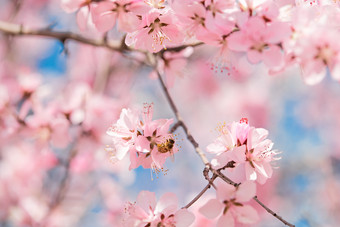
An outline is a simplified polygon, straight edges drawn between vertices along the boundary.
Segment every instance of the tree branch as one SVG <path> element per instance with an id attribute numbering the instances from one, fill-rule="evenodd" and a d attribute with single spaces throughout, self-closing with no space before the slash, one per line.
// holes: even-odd
<path id="1" fill-rule="evenodd" d="M 105 39 L 93 39 L 85 37 L 81 35 L 70 32 L 63 32 L 53 31 L 49 28 L 39 29 L 33 29 L 16 24 L 3 21 L 0 21 L 0 31 L 6 34 L 16 36 L 38 36 L 56 39 L 63 43 L 67 40 L 71 40 L 90 45 L 98 47 L 104 47 L 112 50 L 121 52 L 124 50 L 128 50 L 126 46 L 122 46 L 120 41 L 109 41 Z M 137 49 L 133 51 L 138 51 Z"/>
<path id="2" fill-rule="evenodd" d="M 233 167 L 234 163 L 229 163 L 225 166 L 217 170 L 213 168 L 208 160 L 205 155 L 199 147 L 199 145 L 190 133 L 186 125 L 183 121 L 174 102 L 171 97 L 167 88 L 165 85 L 161 75 L 157 69 L 157 67 L 155 67 L 160 82 L 163 90 L 170 106 L 174 113 L 178 121 L 176 124 L 181 126 L 187 135 L 187 139 L 191 142 L 194 147 L 196 152 L 200 157 L 202 161 L 209 170 L 213 173 L 213 177 L 209 179 L 207 172 L 205 177 L 209 182 L 207 186 L 188 204 L 183 208 L 188 208 L 194 203 L 209 189 L 211 185 L 213 180 L 215 180 L 217 176 L 227 183 L 237 188 L 240 184 L 233 181 L 220 172 L 226 168 L 230 168 Z M 279 216 L 269 208 L 262 203 L 258 199 L 256 195 L 253 199 L 265 209 L 269 213 L 286 225 L 290 227 L 295 227 L 295 226 Z"/>
<path id="3" fill-rule="evenodd" d="M 188 208 L 196 202 L 207 190 L 211 187 L 212 183 L 218 176 L 214 174 L 209 180 L 209 182 L 198 195 L 185 206 L 183 208 L 187 209 Z"/>

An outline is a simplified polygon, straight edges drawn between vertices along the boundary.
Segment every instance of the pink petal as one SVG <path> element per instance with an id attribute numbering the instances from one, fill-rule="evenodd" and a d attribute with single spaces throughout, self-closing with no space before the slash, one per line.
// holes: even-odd
<path id="1" fill-rule="evenodd" d="M 246 202 L 252 199 L 256 194 L 256 184 L 252 181 L 245 181 L 239 186 L 237 191 L 236 192 L 236 197 L 237 201 L 243 203 L 241 202 Z"/>
<path id="2" fill-rule="evenodd" d="M 216 226 L 219 227 L 233 227 L 235 226 L 235 222 L 233 217 L 230 212 L 228 212 L 224 215 L 223 215 L 219 218 Z"/>
<path id="3" fill-rule="evenodd" d="M 156 206 L 155 211 L 158 212 L 162 213 L 163 211 L 164 210 L 169 207 L 173 208 L 175 210 L 169 211 L 171 210 L 167 210 L 170 214 L 175 212 L 177 209 L 178 201 L 177 196 L 173 193 L 168 192 L 168 193 L 163 194 L 161 198 L 159 200 Z"/>
<path id="4" fill-rule="evenodd" d="M 138 194 L 137 201 L 137 205 L 143 209 L 143 210 L 147 211 L 151 210 L 153 211 L 155 210 L 156 202 L 156 197 L 154 192 L 146 191 L 142 191 Z"/>
<path id="5" fill-rule="evenodd" d="M 115 7 L 114 6 L 112 2 L 101 2 L 91 11 L 93 12 L 92 15 L 93 22 L 99 32 L 105 32 L 109 30 L 115 25 L 116 21 L 116 12 L 112 12 L 111 9 Z"/>
<path id="6" fill-rule="evenodd" d="M 302 75 L 304 80 L 306 84 L 310 85 L 314 85 L 320 82 L 321 82 L 326 75 L 326 67 L 322 65 L 322 63 L 318 61 L 313 61 L 303 66 L 301 66 Z"/>
<path id="7" fill-rule="evenodd" d="M 244 32 L 236 32 L 232 34 L 231 34 L 229 38 L 228 39 L 228 46 L 231 50 L 236 51 L 245 51 L 247 50 L 249 46 L 249 42 L 247 38 L 247 37 Z"/>
<path id="8" fill-rule="evenodd" d="M 223 208 L 223 205 L 219 200 L 215 199 L 211 199 L 203 206 L 199 209 L 199 212 L 203 215 L 209 219 L 213 219 L 217 217 L 221 212 Z"/>
<path id="9" fill-rule="evenodd" d="M 244 163 L 246 161 L 246 157 L 245 153 L 246 149 L 246 145 L 243 145 L 239 147 L 235 147 L 231 152 L 232 154 L 231 158 L 232 156 L 233 161 L 235 161 L 237 163 Z"/>
<path id="10" fill-rule="evenodd" d="M 115 156 L 116 156 L 118 160 L 122 160 L 130 149 L 128 145 L 124 144 L 116 143 L 118 144 L 115 144 L 116 153 Z"/>
<path id="11" fill-rule="evenodd" d="M 84 1 L 85 0 L 61 0 L 61 5 L 62 9 L 68 13 L 70 13 L 75 12 Z"/>
<path id="12" fill-rule="evenodd" d="M 80 30 L 84 30 L 88 27 L 87 26 L 89 15 L 89 8 L 87 7 L 83 7 L 78 11 L 77 16 L 77 23 Z"/>
<path id="13" fill-rule="evenodd" d="M 262 53 L 256 50 L 249 50 L 247 53 L 247 57 L 250 63 L 255 64 L 260 63 L 258 62 L 262 61 Z"/>
<path id="14" fill-rule="evenodd" d="M 207 152 L 215 154 L 219 154 L 225 151 L 226 149 L 224 145 L 217 141 L 207 146 Z"/>
<path id="15" fill-rule="evenodd" d="M 185 227 L 189 226 L 194 222 L 195 218 L 194 214 L 193 214 L 186 209 L 179 209 L 175 214 L 175 218 L 174 218 L 177 227 Z"/>
<path id="16" fill-rule="evenodd" d="M 222 201 L 227 200 L 233 199 L 235 196 L 235 187 L 231 185 L 224 182 L 219 181 L 217 184 L 217 188 L 216 193 L 218 199 Z"/>
<path id="17" fill-rule="evenodd" d="M 256 223 L 259 219 L 259 217 L 256 210 L 251 206 L 249 205 L 245 205 L 243 206 L 235 207 L 235 215 L 238 222 L 245 224 L 251 224 Z"/>
<path id="18" fill-rule="evenodd" d="M 291 29 L 288 23 L 280 22 L 272 22 L 266 29 L 266 37 L 267 35 L 266 41 L 269 42 L 273 44 L 277 44 L 283 41 L 291 35 Z"/>
<path id="19" fill-rule="evenodd" d="M 253 164 L 254 165 L 256 170 L 265 177 L 268 178 L 268 176 L 266 172 L 262 163 L 254 161 Z"/>
<path id="20" fill-rule="evenodd" d="M 132 13 L 120 13 L 118 16 L 118 29 L 122 31 L 128 32 L 132 32 L 138 29 L 140 22 L 140 21 L 136 15 Z"/>
<path id="21" fill-rule="evenodd" d="M 253 181 L 257 179 L 257 176 L 256 172 L 253 167 L 248 163 L 250 162 L 246 162 L 245 164 L 245 168 L 246 178 L 247 180 L 251 180 Z"/>
<path id="22" fill-rule="evenodd" d="M 284 55 L 280 48 L 278 46 L 274 45 L 263 51 L 263 60 L 265 65 L 271 68 L 277 67 L 281 66 L 284 62 Z"/>

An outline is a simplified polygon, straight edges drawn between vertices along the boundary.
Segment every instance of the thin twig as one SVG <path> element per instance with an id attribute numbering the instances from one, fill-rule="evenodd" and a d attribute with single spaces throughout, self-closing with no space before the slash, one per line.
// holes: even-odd
<path id="1" fill-rule="evenodd" d="M 260 205 L 269 213 L 271 214 L 282 222 L 286 225 L 291 227 L 295 227 L 296 226 L 288 222 L 280 216 L 265 205 L 256 197 L 258 196 L 254 196 L 253 199 L 254 200 Z"/>
<path id="2" fill-rule="evenodd" d="M 286 225 L 290 227 L 294 227 L 296 226 L 290 223 L 280 216 L 276 214 L 276 213 L 261 202 L 257 197 L 258 196 L 254 196 L 253 199 L 254 200 L 265 209 L 268 213 L 272 215 Z M 223 174 L 223 173 L 220 172 L 220 170 L 215 171 L 219 174 L 218 177 L 219 177 L 223 180 L 229 184 L 234 185 L 236 187 L 240 185 L 234 182 Z"/>
<path id="3" fill-rule="evenodd" d="M 209 180 L 209 182 L 202 190 L 198 195 L 185 206 L 183 208 L 187 209 L 188 208 L 192 205 L 212 186 L 212 183 L 218 176 L 214 174 Z"/>

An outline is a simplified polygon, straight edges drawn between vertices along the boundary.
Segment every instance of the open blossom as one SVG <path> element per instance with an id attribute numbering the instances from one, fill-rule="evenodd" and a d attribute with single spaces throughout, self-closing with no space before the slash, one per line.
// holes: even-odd
<path id="1" fill-rule="evenodd" d="M 99 3 L 95 7 L 93 11 L 93 21 L 97 29 L 101 32 L 105 32 L 111 29 L 115 24 L 117 20 L 118 23 L 118 28 L 123 31 L 131 32 L 137 29 L 137 27 L 140 22 L 137 16 L 137 13 L 146 13 L 149 8 L 142 0 L 116 0 L 112 1 L 103 1 Z"/>
<path id="2" fill-rule="evenodd" d="M 128 217 L 126 219 L 123 223 L 123 226 L 130 227 L 160 227 L 158 226 L 167 227 L 185 227 L 190 226 L 193 222 L 195 218 L 193 214 L 185 209 L 178 209 L 178 200 L 175 194 L 171 193 L 165 193 L 157 203 L 156 197 L 154 192 L 145 191 L 141 191 L 138 196 L 137 201 L 135 204 L 129 203 L 126 209 Z"/>
<path id="3" fill-rule="evenodd" d="M 153 110 L 153 105 L 146 104 L 144 107 L 143 117 L 143 121 L 139 120 L 138 114 L 129 109 L 123 109 L 119 120 L 108 129 L 107 134 L 113 138 L 114 156 L 117 160 L 122 160 L 129 151 L 130 155 L 130 160 L 131 162 L 130 169 L 137 168 L 140 164 L 145 168 L 150 168 L 156 170 L 162 169 L 165 162 L 168 157 L 172 157 L 179 150 L 175 145 L 175 141 L 173 135 L 168 132 L 170 124 L 172 124 L 173 119 L 164 119 L 152 120 Z"/>
<path id="4" fill-rule="evenodd" d="M 140 26 L 138 30 L 132 33 L 128 33 L 128 34 L 125 40 L 126 45 L 130 46 L 134 44 L 136 49 L 140 49 L 147 50 L 151 52 L 157 52 L 170 46 L 178 45 L 183 42 L 184 37 L 180 29 L 176 24 L 174 20 L 174 16 L 172 12 L 168 10 L 161 11 L 163 12 L 155 11 L 151 11 L 147 14 L 143 16 Z"/>
<path id="5" fill-rule="evenodd" d="M 250 224 L 256 223 L 259 219 L 257 212 L 252 206 L 245 204 L 249 201 L 255 196 L 256 192 L 256 186 L 254 182 L 250 181 L 246 181 L 239 186 L 235 187 L 224 182 L 218 182 L 217 186 L 216 195 L 217 198 L 209 200 L 204 206 L 200 208 L 200 212 L 209 219 L 213 219 L 219 216 L 217 223 L 217 227 L 224 227 L 226 226 L 231 227 L 235 226 L 235 223 Z"/>
<path id="6" fill-rule="evenodd" d="M 211 144 L 207 146 L 207 151 L 217 155 L 212 161 L 213 166 L 220 168 L 226 166 L 227 164 L 232 168 L 242 166 L 245 170 L 245 175 L 246 179 L 256 181 L 261 184 L 265 183 L 267 179 L 271 177 L 273 172 L 271 164 L 272 160 L 278 160 L 274 156 L 278 154 L 275 150 L 272 150 L 273 145 L 272 141 L 266 138 L 268 135 L 268 131 L 261 128 L 250 127 L 247 119 L 243 118 L 240 122 L 233 122 L 230 126 L 223 125 L 220 130 L 221 135 Z"/>
<path id="7" fill-rule="evenodd" d="M 205 7 L 201 2 L 197 1 L 186 0 L 184 1 L 174 1 L 171 7 L 175 12 L 176 16 L 178 17 L 182 27 L 184 28 L 188 36 L 193 36 L 200 30 L 205 28 L 206 9 Z"/>
<path id="8" fill-rule="evenodd" d="M 286 23 L 275 21 L 270 23 L 266 23 L 264 18 L 256 17 L 251 17 L 241 26 L 240 31 L 232 34 L 229 39 L 229 48 L 234 51 L 246 52 L 249 62 L 254 64 L 263 61 L 265 65 L 271 68 L 273 67 L 277 67 L 284 63 L 284 55 L 280 47 L 280 43 L 281 43 L 290 36 L 290 26 Z"/>
<path id="9" fill-rule="evenodd" d="M 294 51 L 295 56 L 297 56 L 301 66 L 302 75 L 304 80 L 307 84 L 313 85 L 320 82 L 326 75 L 328 70 L 331 74 L 332 78 L 339 81 L 340 79 L 340 46 L 338 41 L 333 38 L 339 36 L 339 31 L 325 29 L 315 28 L 310 29 L 305 29 L 304 33 L 301 38 L 296 44 Z"/>

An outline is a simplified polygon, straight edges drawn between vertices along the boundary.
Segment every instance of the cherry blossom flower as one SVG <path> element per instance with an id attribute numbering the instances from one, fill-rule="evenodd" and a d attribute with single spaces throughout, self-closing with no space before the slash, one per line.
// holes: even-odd
<path id="1" fill-rule="evenodd" d="M 174 11 L 180 22 L 182 27 L 185 29 L 187 35 L 191 36 L 195 36 L 197 31 L 198 31 L 205 28 L 206 10 L 205 6 L 201 3 L 202 2 L 196 1 L 186 0 L 185 2 L 181 1 L 175 1 L 171 6 Z"/>
<path id="2" fill-rule="evenodd" d="M 135 32 L 128 34 L 125 40 L 126 45 L 130 46 L 134 44 L 136 49 L 140 49 L 147 50 L 151 52 L 157 52 L 170 46 L 178 45 L 183 42 L 184 37 L 180 29 L 176 24 L 175 19 L 172 13 L 168 10 L 160 12 L 156 11 L 152 11 L 142 17 L 142 21 L 139 29 Z"/>
<path id="3" fill-rule="evenodd" d="M 137 113 L 129 109 L 123 109 L 119 120 L 108 129 L 107 134 L 113 137 L 113 142 L 114 148 L 110 150 L 117 160 L 122 160 L 127 153 L 130 152 L 130 160 L 131 162 L 130 169 L 137 168 L 140 164 L 145 168 L 149 168 L 157 172 L 161 171 L 166 160 L 169 157 L 173 158 L 174 153 L 178 152 L 178 148 L 175 145 L 175 141 L 173 135 L 168 132 L 170 124 L 172 124 L 173 119 L 164 119 L 152 120 L 153 110 L 153 104 L 144 104 L 143 121 L 140 121 Z"/>
<path id="4" fill-rule="evenodd" d="M 195 218 L 193 214 L 185 209 L 178 209 L 178 200 L 175 194 L 171 193 L 165 193 L 157 203 L 156 197 L 154 192 L 145 191 L 141 191 L 138 196 L 136 203 L 129 203 L 126 209 L 128 217 L 123 222 L 123 226 L 132 227 L 142 227 L 146 226 L 153 227 L 161 226 L 168 227 L 185 227 L 190 226 L 193 222 Z"/>
<path id="5" fill-rule="evenodd" d="M 140 21 L 137 16 L 136 13 L 142 14 L 147 12 L 149 8 L 142 0 L 117 0 L 113 1 L 104 1 L 97 4 L 94 8 L 92 16 L 95 25 L 99 32 L 105 32 L 112 28 L 115 24 L 117 20 L 118 23 L 118 29 L 124 31 L 128 32 L 132 32 L 136 30 Z"/>
<path id="6" fill-rule="evenodd" d="M 246 51 L 249 62 L 254 64 L 263 61 L 266 66 L 271 67 L 277 67 L 284 63 L 284 55 L 281 49 L 279 44 L 289 37 L 290 33 L 290 28 L 288 24 L 282 22 L 278 22 L 266 23 L 262 18 L 256 17 L 251 17 L 241 28 L 240 27 L 241 31 L 233 33 L 228 40 L 229 40 L 229 49 L 236 51 Z"/>
<path id="7" fill-rule="evenodd" d="M 340 81 L 340 46 L 338 42 L 333 38 L 338 36 L 340 32 L 332 30 L 330 31 L 327 29 L 322 31 L 319 27 L 317 33 L 315 29 L 309 29 L 304 31 L 305 33 L 301 38 L 296 44 L 294 51 L 295 56 L 297 56 L 301 66 L 302 74 L 304 81 L 308 84 L 313 85 L 320 82 L 326 75 L 328 70 L 335 81 L 336 80 Z"/>
<path id="8" fill-rule="evenodd" d="M 254 208 L 246 203 L 254 197 L 256 193 L 256 185 L 251 181 L 246 181 L 239 186 L 235 187 L 224 182 L 218 182 L 217 186 L 216 195 L 217 198 L 209 200 L 205 205 L 201 207 L 199 211 L 205 216 L 210 219 L 213 219 L 219 216 L 216 227 L 221 227 L 225 226 L 232 227 L 236 225 L 236 223 L 248 224 L 252 224 L 256 223 L 259 219 L 257 212 Z"/>
<path id="9" fill-rule="evenodd" d="M 128 109 L 123 108 L 121 113 L 120 116 L 119 120 L 108 129 L 107 132 L 108 135 L 113 137 L 113 141 L 114 145 L 116 151 L 115 156 L 118 160 L 122 160 L 129 150 L 134 148 L 135 142 L 136 137 L 138 132 L 137 129 L 139 123 L 139 119 L 137 113 L 129 109 Z"/>
<path id="10" fill-rule="evenodd" d="M 232 168 L 242 166 L 245 170 L 245 175 L 246 179 L 256 181 L 261 184 L 265 183 L 267 179 L 271 177 L 273 172 L 271 166 L 271 162 L 280 158 L 273 157 L 279 153 L 274 150 L 272 150 L 273 144 L 270 140 L 265 138 L 268 136 L 268 131 L 261 128 L 250 127 L 247 119 L 243 118 L 240 122 L 234 122 L 230 125 L 226 126 L 225 124 L 221 126 L 220 131 L 221 135 L 211 144 L 207 146 L 207 151 L 217 155 L 211 162 L 216 168 L 222 168 L 228 164 Z"/>

